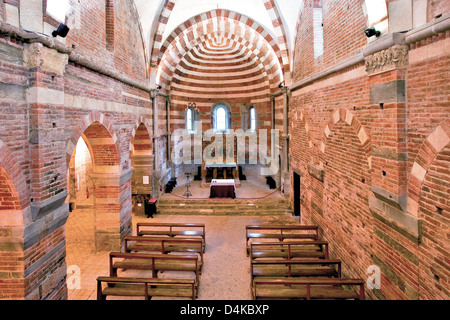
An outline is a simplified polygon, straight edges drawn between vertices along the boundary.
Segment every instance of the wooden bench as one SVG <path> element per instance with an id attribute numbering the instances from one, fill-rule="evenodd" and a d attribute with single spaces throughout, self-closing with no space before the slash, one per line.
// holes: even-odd
<path id="1" fill-rule="evenodd" d="M 170 279 L 148 278 L 141 278 L 97 277 L 97 300 L 106 300 L 106 296 L 138 297 L 143 297 L 147 300 L 154 296 L 173 297 L 179 298 L 182 297 L 187 297 L 195 300 L 196 296 L 195 279 Z"/>
<path id="2" fill-rule="evenodd" d="M 250 256 L 251 260 L 257 259 L 274 258 L 286 259 L 288 260 L 300 258 L 329 259 L 328 250 L 328 243 L 323 241 L 304 241 L 300 242 L 276 242 L 250 243 Z"/>
<path id="3" fill-rule="evenodd" d="M 246 225 L 246 236 L 247 256 L 249 255 L 250 249 L 250 243 L 256 239 L 271 239 L 281 241 L 283 241 L 287 239 L 301 241 L 308 240 L 319 241 L 318 226 L 308 225 L 289 225 L 285 226 L 269 225 Z"/>
<path id="4" fill-rule="evenodd" d="M 198 293 L 199 277 L 200 271 L 198 258 L 193 256 L 185 255 L 150 254 L 137 253 L 110 252 L 110 277 L 117 277 L 119 268 L 123 271 L 128 270 L 144 270 L 151 271 L 151 278 L 157 278 L 159 272 L 169 271 L 192 272 L 195 276 L 196 297 Z"/>
<path id="5" fill-rule="evenodd" d="M 193 254 L 199 258 L 199 262 L 200 274 L 203 267 L 203 239 L 183 239 L 163 237 L 164 238 L 156 237 L 134 236 L 129 236 L 124 239 L 124 250 L 126 253 L 135 252 L 158 252 L 162 254 L 175 253 Z"/>
<path id="6" fill-rule="evenodd" d="M 304 299 L 309 300 L 316 299 L 348 299 L 365 300 L 364 287 L 365 283 L 363 279 L 324 278 L 281 278 L 279 279 L 259 279 L 255 280 L 252 292 L 253 299 Z M 359 290 L 355 290 L 355 286 L 359 287 Z"/>
<path id="7" fill-rule="evenodd" d="M 251 267 L 252 287 L 255 280 L 256 280 L 285 277 L 334 277 L 341 278 L 341 260 L 312 259 L 292 260 L 286 260 L 272 259 L 270 260 L 251 260 Z M 336 265 L 336 269 L 332 267 Z"/>
<path id="8" fill-rule="evenodd" d="M 187 223 L 148 223 L 142 222 L 137 224 L 136 231 L 137 236 L 157 236 L 175 237 L 184 239 L 201 238 L 203 241 L 203 250 L 205 253 L 206 244 L 205 224 Z"/>

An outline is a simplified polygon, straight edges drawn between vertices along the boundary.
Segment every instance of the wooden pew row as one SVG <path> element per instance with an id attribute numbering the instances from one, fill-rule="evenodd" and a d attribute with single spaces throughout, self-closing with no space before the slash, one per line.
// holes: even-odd
<path id="1" fill-rule="evenodd" d="M 261 299 L 265 300 L 274 299 L 294 299 L 317 300 L 321 299 L 334 300 L 339 299 L 365 300 L 364 287 L 365 282 L 361 279 L 324 278 L 281 278 L 279 279 L 258 279 L 254 281 L 252 295 L 255 300 Z M 355 290 L 355 285 L 358 289 Z"/>
<path id="2" fill-rule="evenodd" d="M 136 236 L 169 237 L 175 237 L 181 239 L 192 239 L 201 238 L 203 241 L 203 250 L 205 253 L 206 247 L 206 239 L 205 224 L 191 223 L 149 223 L 144 222 L 136 224 Z"/>
<path id="3" fill-rule="evenodd" d="M 146 280 L 151 280 L 162 284 L 158 288 L 158 295 L 162 295 L 173 296 L 175 289 L 168 284 L 176 284 L 181 287 L 181 283 L 187 286 L 186 282 L 189 283 L 194 280 L 195 295 L 194 298 L 198 297 L 198 291 L 200 276 L 200 270 L 198 258 L 191 255 L 178 255 L 156 254 L 110 252 L 110 273 L 109 278 L 135 278 L 126 276 L 122 277 L 118 275 L 118 270 L 124 271 L 129 270 L 138 270 L 149 271 L 150 275 Z M 182 279 L 177 278 L 158 278 L 158 274 L 165 271 L 192 272 L 194 279 L 186 278 Z M 123 294 L 129 292 L 124 290 Z M 139 291 L 143 289 L 137 289 Z"/>
<path id="4" fill-rule="evenodd" d="M 154 296 L 173 297 L 179 298 L 184 297 L 190 298 L 195 301 L 196 297 L 196 288 L 194 279 L 171 279 L 149 278 L 100 277 L 97 277 L 97 300 L 106 300 L 107 296 L 143 297 L 147 300 Z"/>
<path id="5" fill-rule="evenodd" d="M 197 256 L 199 260 L 200 274 L 203 267 L 203 239 L 185 239 L 162 237 L 164 238 L 156 237 L 134 236 L 129 236 L 124 239 L 124 252 L 127 253 L 135 252 L 139 253 L 146 252 L 157 252 L 162 254 L 175 253 L 191 254 Z"/>
<path id="6" fill-rule="evenodd" d="M 251 267 L 252 285 L 254 280 L 259 280 L 263 278 L 298 277 L 334 277 L 341 278 L 341 260 L 310 259 L 294 260 L 286 260 L 282 261 L 278 259 L 274 259 L 272 260 L 255 260 L 251 261 Z"/>
<path id="7" fill-rule="evenodd" d="M 250 250 L 250 246 L 251 242 L 255 242 L 255 239 L 269 239 L 281 241 L 288 240 L 294 240 L 301 241 L 308 240 L 319 241 L 318 226 L 310 225 L 282 225 L 284 226 L 276 225 L 246 225 L 246 238 L 247 256 L 249 256 Z"/>
<path id="8" fill-rule="evenodd" d="M 328 250 L 328 242 L 322 241 L 303 241 L 301 242 L 270 242 L 256 243 L 254 242 L 250 244 L 250 260 L 269 258 L 277 258 L 291 260 L 291 259 L 300 258 L 329 259 Z"/>

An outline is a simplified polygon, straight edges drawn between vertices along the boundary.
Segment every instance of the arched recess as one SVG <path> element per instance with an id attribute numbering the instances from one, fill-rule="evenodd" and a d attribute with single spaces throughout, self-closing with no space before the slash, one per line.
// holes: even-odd
<path id="1" fill-rule="evenodd" d="M 142 121 L 133 132 L 133 138 L 131 148 L 131 165 L 133 168 L 133 172 L 131 180 L 131 185 L 133 201 L 133 213 L 136 215 L 144 215 L 142 200 L 144 196 L 151 196 L 152 192 L 152 168 L 153 164 L 152 157 L 152 144 L 150 135 L 146 125 Z"/>
<path id="2" fill-rule="evenodd" d="M 450 255 L 450 149 L 450 119 L 442 123 L 427 137 L 417 155 L 411 170 L 409 182 L 409 189 L 408 210 L 410 214 L 416 215 L 421 222 L 422 234 L 418 252 L 419 256 L 419 299 L 430 300 L 448 300 L 450 296 L 450 263 L 448 259 Z"/>
<path id="3" fill-rule="evenodd" d="M 120 167 L 120 161 L 119 148 L 117 144 L 117 137 L 113 130 L 110 122 L 104 115 L 98 112 L 93 112 L 84 117 L 79 126 L 74 131 L 69 141 L 66 149 L 67 153 L 68 166 L 69 166 L 71 157 L 74 152 L 78 142 L 83 136 L 92 158 L 92 170 L 90 177 L 93 187 L 91 196 L 93 201 L 94 227 L 94 242 L 96 251 L 105 251 L 120 250 L 122 246 L 122 241 L 125 236 L 131 232 L 131 173 L 127 177 L 128 172 L 121 172 Z"/>
<path id="4" fill-rule="evenodd" d="M 372 243 L 371 235 L 373 224 L 368 204 L 368 197 L 371 191 L 370 172 L 370 140 L 361 124 L 349 110 L 339 109 L 334 112 L 324 131 L 324 141 L 321 147 L 324 174 L 323 191 L 323 209 L 322 216 L 317 217 L 323 227 L 324 236 L 330 243 L 330 252 L 332 257 L 342 259 L 343 263 L 343 275 L 350 277 L 363 277 L 368 266 L 373 264 L 370 256 Z"/>
<path id="5" fill-rule="evenodd" d="M 25 278 L 24 233 L 24 213 L 29 206 L 29 197 L 26 198 L 26 181 L 24 176 L 20 170 L 18 161 L 15 161 L 14 157 L 7 146 L 0 139 L 0 299 L 25 299 L 27 290 Z"/>

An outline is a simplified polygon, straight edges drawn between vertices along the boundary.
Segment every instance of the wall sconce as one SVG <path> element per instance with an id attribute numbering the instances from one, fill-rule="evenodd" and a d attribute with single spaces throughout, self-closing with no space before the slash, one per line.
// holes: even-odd
<path id="1" fill-rule="evenodd" d="M 52 36 L 54 37 L 59 36 L 63 38 L 66 37 L 70 29 L 64 24 L 60 24 L 57 29 L 52 32 Z"/>
<path id="2" fill-rule="evenodd" d="M 155 88 L 158 90 L 162 89 L 162 87 L 163 86 L 159 85 Z"/>
<path id="3" fill-rule="evenodd" d="M 280 89 L 284 87 L 284 82 L 282 82 L 278 85 L 278 89 L 279 87 Z"/>
<path id="4" fill-rule="evenodd" d="M 375 27 L 372 26 L 364 30 L 365 33 L 367 37 L 371 37 L 375 35 L 376 37 L 380 36 L 381 32 L 376 30 Z"/>

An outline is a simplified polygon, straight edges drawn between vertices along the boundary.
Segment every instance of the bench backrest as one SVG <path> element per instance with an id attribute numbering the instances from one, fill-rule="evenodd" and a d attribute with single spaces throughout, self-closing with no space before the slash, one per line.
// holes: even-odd
<path id="1" fill-rule="evenodd" d="M 175 255 L 153 254 L 126 253 L 120 252 L 110 252 L 109 256 L 110 270 L 110 276 L 115 276 L 114 267 L 114 259 L 122 259 L 129 260 L 127 259 L 151 260 L 152 272 L 152 276 L 156 277 L 158 271 L 178 271 L 178 269 L 173 269 L 169 267 L 165 267 L 161 266 L 156 267 L 156 261 L 168 261 L 177 262 L 177 261 L 181 263 L 186 262 L 191 262 L 193 267 L 189 269 L 183 269 L 183 271 L 191 271 L 195 273 L 195 277 L 197 284 L 199 279 L 199 262 L 197 257 L 190 256 L 186 255 Z"/>
<path id="2" fill-rule="evenodd" d="M 125 241 L 125 252 L 130 252 L 129 245 L 130 242 L 144 243 L 149 244 L 153 244 L 157 245 L 160 249 L 159 251 L 163 254 L 167 252 L 186 252 L 186 250 L 198 253 L 202 261 L 203 259 L 203 240 L 199 239 L 185 239 L 169 238 L 149 237 L 129 236 L 124 239 Z M 180 247 L 174 248 L 169 245 L 175 245 Z M 184 250 L 182 249 L 184 246 L 189 249 Z"/>
<path id="3" fill-rule="evenodd" d="M 200 231 L 200 233 L 204 239 L 205 233 L 205 224 L 189 223 L 150 223 L 140 222 L 142 223 L 137 223 L 136 228 L 137 235 L 139 235 L 140 230 L 141 232 L 142 227 L 161 228 L 165 228 L 170 235 L 173 231 L 181 229 L 184 231 L 189 231 L 193 229 L 196 229 L 196 231 Z M 145 230 L 148 231 L 152 231 L 150 230 Z"/>
<path id="4" fill-rule="evenodd" d="M 269 259 L 265 260 L 251 260 L 251 270 L 252 284 L 254 276 L 254 270 L 255 266 L 270 265 L 287 266 L 288 271 L 287 272 L 287 276 L 290 277 L 292 276 L 292 266 L 297 265 L 322 265 L 320 266 L 327 265 L 337 265 L 337 277 L 341 279 L 341 260 L 317 259 L 308 259 L 290 260 Z M 280 275 L 275 275 L 271 274 L 270 277 L 277 276 L 286 276 L 286 273 L 280 270 Z"/>
<path id="5" fill-rule="evenodd" d="M 282 225 L 284 226 L 278 225 L 246 225 L 246 235 L 247 245 L 250 238 L 260 238 L 262 234 L 267 234 L 269 230 L 269 232 L 274 232 L 278 235 L 280 240 L 289 239 L 290 235 L 294 234 L 305 233 L 302 231 L 310 231 L 311 239 L 315 240 L 319 240 L 318 226 L 312 225 Z"/>
<path id="6" fill-rule="evenodd" d="M 258 285 L 267 286 L 274 285 L 278 286 L 282 285 L 286 286 L 295 285 L 306 285 L 306 298 L 308 301 L 311 297 L 311 286 L 359 286 L 359 300 L 365 300 L 365 281 L 362 279 L 356 279 L 334 278 L 313 278 L 297 278 L 271 279 L 267 280 L 263 279 L 253 280 L 253 297 L 256 297 L 257 289 Z"/>
<path id="7" fill-rule="evenodd" d="M 328 242 L 322 241 L 304 241 L 300 242 L 273 242 L 251 243 L 250 246 L 250 259 L 253 260 L 257 257 L 254 256 L 259 252 L 266 250 L 271 250 L 276 251 L 287 250 L 285 258 L 289 260 L 293 257 L 292 251 L 298 249 L 307 249 L 308 246 L 320 246 L 320 247 L 324 254 L 324 259 L 329 259 L 328 250 Z M 266 257 L 270 257 L 269 253 Z"/>

